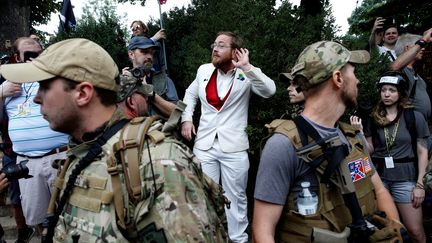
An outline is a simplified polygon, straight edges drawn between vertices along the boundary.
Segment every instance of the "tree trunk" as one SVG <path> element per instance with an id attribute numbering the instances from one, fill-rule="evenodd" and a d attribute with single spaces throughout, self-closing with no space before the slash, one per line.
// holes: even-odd
<path id="1" fill-rule="evenodd" d="M 30 11 L 29 0 L 0 0 L 1 11 L 0 12 L 0 54 L 12 54 L 12 47 L 13 43 L 18 37 L 27 36 L 29 35 L 30 23 Z"/>

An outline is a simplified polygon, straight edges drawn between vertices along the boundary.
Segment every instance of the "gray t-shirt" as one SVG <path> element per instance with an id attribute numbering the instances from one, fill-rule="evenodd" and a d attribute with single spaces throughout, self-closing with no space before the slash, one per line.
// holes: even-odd
<path id="1" fill-rule="evenodd" d="M 373 138 L 374 142 L 374 151 L 372 155 L 372 163 L 377 163 L 379 160 L 373 158 L 381 158 L 380 162 L 382 163 L 384 158 L 390 156 L 394 159 L 413 158 L 416 151 L 413 151 L 412 147 L 411 138 L 406 123 L 404 115 L 401 114 L 394 144 L 390 147 L 390 154 L 388 153 L 386 145 L 383 127 L 377 127 L 376 138 Z M 383 170 L 380 178 L 391 181 L 412 181 L 417 179 L 416 176 L 414 163 L 394 163 L 394 168 L 386 168 L 384 163 L 376 167 L 382 166 Z M 426 122 L 422 114 L 415 110 L 414 113 L 416 124 L 417 138 L 427 138 L 429 135 L 429 130 Z M 388 125 L 387 127 L 390 138 L 395 128 L 395 123 Z M 369 127 L 365 129 L 365 136 L 370 138 L 374 134 Z"/>
<path id="2" fill-rule="evenodd" d="M 297 193 L 301 191 L 301 182 L 308 181 L 311 183 L 310 189 L 317 194 L 319 185 L 314 170 L 307 164 L 303 161 L 298 159 L 295 149 L 289 138 L 281 134 L 275 133 L 267 141 L 262 153 L 257 176 L 254 197 L 256 199 L 267 202 L 281 205 L 285 205 L 289 192 Z M 347 139 L 339 128 L 327 128 L 319 125 L 305 118 L 317 131 L 323 138 L 336 133 L 340 136 L 343 143 L 348 144 Z"/>
<path id="3" fill-rule="evenodd" d="M 428 120 L 431 116 L 431 104 L 429 96 L 427 92 L 427 85 L 425 81 L 417 74 L 415 72 L 413 69 L 405 67 L 403 71 L 407 76 L 409 80 L 409 93 L 413 87 L 414 83 L 416 83 L 414 99 L 410 99 L 415 109 L 416 110 L 423 114 L 425 119 Z M 410 95 L 410 93 L 407 94 Z"/>

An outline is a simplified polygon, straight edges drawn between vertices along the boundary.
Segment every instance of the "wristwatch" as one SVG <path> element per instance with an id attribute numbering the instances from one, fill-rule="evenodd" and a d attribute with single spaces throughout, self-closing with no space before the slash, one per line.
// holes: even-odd
<path id="1" fill-rule="evenodd" d="M 415 42 L 415 44 L 420 46 L 420 48 L 424 48 L 427 44 L 423 39 L 419 39 L 419 40 Z"/>

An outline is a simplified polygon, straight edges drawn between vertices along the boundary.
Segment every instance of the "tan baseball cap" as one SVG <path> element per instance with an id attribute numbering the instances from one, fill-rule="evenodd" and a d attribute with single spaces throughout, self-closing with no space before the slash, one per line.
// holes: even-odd
<path id="1" fill-rule="evenodd" d="M 46 80 L 57 76 L 69 79 L 78 82 L 89 81 L 96 87 L 114 91 L 118 91 L 118 86 L 115 80 L 119 73 L 118 68 L 111 56 L 99 45 L 87 39 L 76 38 L 62 41 L 54 44 L 50 46 L 31 62 L 25 63 L 5 65 L 0 66 L 0 72 L 2 76 L 11 81 L 18 83 L 32 82 Z"/>
<path id="2" fill-rule="evenodd" d="M 282 73 L 278 76 L 282 81 L 289 80 L 293 80 L 297 75 L 301 75 L 307 79 L 307 84 L 302 84 L 306 86 L 301 89 L 306 89 L 325 81 L 332 75 L 333 71 L 340 69 L 347 63 L 352 63 L 363 64 L 369 62 L 370 56 L 368 52 L 364 50 L 349 51 L 347 48 L 340 44 L 332 41 L 320 41 L 308 46 L 302 51 L 297 60 L 296 63 L 289 73 Z"/>

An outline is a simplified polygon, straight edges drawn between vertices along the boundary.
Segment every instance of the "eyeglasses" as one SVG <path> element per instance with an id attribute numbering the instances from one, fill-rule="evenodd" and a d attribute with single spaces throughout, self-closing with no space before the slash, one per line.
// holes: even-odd
<path id="1" fill-rule="evenodd" d="M 136 25 L 136 26 L 131 28 L 132 31 L 134 31 L 142 27 L 140 25 Z"/>
<path id="2" fill-rule="evenodd" d="M 227 45 L 219 43 L 214 43 L 210 45 L 211 49 L 215 49 L 216 48 L 220 49 L 231 48 L 231 46 L 229 45 Z"/>

